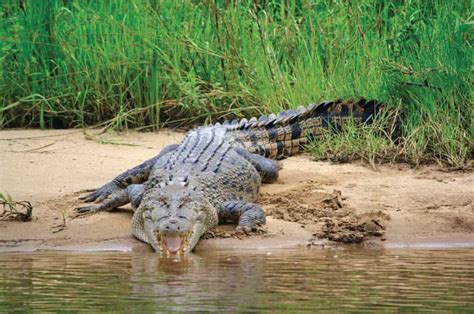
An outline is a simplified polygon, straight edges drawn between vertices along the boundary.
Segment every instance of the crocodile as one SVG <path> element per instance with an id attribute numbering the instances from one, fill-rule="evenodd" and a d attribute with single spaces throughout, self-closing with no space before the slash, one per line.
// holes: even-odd
<path id="1" fill-rule="evenodd" d="M 236 222 L 238 231 L 247 232 L 253 231 L 259 226 L 265 224 L 265 214 L 262 208 L 255 203 L 261 184 L 276 182 L 280 168 L 278 160 L 301 152 L 309 141 L 318 137 L 329 127 L 341 127 L 348 118 L 363 123 L 370 123 L 381 106 L 378 102 L 361 99 L 357 101 L 348 100 L 331 102 L 327 101 L 281 112 L 277 114 L 263 115 L 258 118 L 235 120 L 197 128 L 188 132 L 181 143 L 167 146 L 156 156 L 122 173 L 106 184 L 80 199 L 86 202 L 96 202 L 97 204 L 76 208 L 78 214 L 112 210 L 129 202 L 134 210 L 132 221 L 132 233 L 138 239 L 151 245 L 156 252 L 163 255 L 178 255 L 190 253 L 206 231 L 223 222 Z"/>

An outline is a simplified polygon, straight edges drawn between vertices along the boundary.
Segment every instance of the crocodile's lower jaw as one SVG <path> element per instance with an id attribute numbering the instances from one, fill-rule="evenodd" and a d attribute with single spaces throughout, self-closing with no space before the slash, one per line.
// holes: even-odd
<path id="1" fill-rule="evenodd" d="M 187 253 L 187 249 L 189 244 L 189 240 L 191 237 L 193 232 L 192 231 L 174 236 L 166 236 L 162 234 L 158 231 L 155 231 L 154 234 L 156 241 L 158 245 L 158 248 L 161 254 L 166 256 L 175 255 L 179 256 L 183 254 Z M 180 240 L 179 247 L 175 248 L 169 248 L 171 242 L 175 242 Z M 174 238 L 179 237 L 178 240 Z"/>

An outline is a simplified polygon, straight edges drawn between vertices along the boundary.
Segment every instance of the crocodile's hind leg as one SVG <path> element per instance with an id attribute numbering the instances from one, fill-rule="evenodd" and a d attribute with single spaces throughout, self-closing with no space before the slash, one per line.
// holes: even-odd
<path id="1" fill-rule="evenodd" d="M 86 202 L 90 202 L 94 201 L 98 202 L 102 201 L 114 193 L 124 189 L 131 184 L 143 183 L 143 182 L 147 181 L 150 172 L 154 165 L 158 159 L 176 149 L 179 145 L 168 145 L 156 156 L 146 161 L 141 164 L 122 173 L 112 180 L 88 195 L 79 198 Z"/>
<path id="2" fill-rule="evenodd" d="M 279 163 L 275 160 L 270 159 L 256 154 L 251 153 L 246 150 L 242 148 L 237 148 L 236 151 L 253 165 L 259 173 L 262 179 L 262 182 L 267 183 L 272 183 L 276 181 L 278 177 L 278 172 L 280 168 Z"/>
<path id="3" fill-rule="evenodd" d="M 131 185 L 112 194 L 110 198 L 106 200 L 102 203 L 97 205 L 91 205 L 89 206 L 76 208 L 76 210 L 79 214 L 90 213 L 101 211 L 110 211 L 120 206 L 127 204 L 131 202 L 133 208 L 136 209 L 140 203 L 145 189 L 143 184 L 131 184 Z"/>
<path id="4" fill-rule="evenodd" d="M 254 230 L 260 225 L 265 224 L 266 219 L 265 214 L 262 208 L 256 204 L 243 201 L 230 201 L 224 202 L 219 213 L 219 221 L 228 220 L 238 221 L 237 229 L 242 230 L 247 232 Z"/>

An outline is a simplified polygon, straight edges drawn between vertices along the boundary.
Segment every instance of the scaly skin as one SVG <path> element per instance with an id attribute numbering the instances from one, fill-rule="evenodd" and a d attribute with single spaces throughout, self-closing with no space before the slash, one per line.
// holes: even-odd
<path id="1" fill-rule="evenodd" d="M 281 159 L 301 151 L 309 138 L 315 138 L 329 125 L 340 127 L 345 119 L 351 118 L 361 122 L 370 122 L 378 107 L 376 103 L 362 100 L 356 103 L 351 101 L 330 103 L 326 102 L 280 113 L 277 117 L 273 115 L 238 121 L 200 128 L 190 131 L 179 145 L 168 146 L 157 156 L 132 169 L 126 171 L 94 192 L 82 198 L 86 201 L 103 201 L 101 204 L 78 208 L 78 212 L 82 213 L 113 209 L 130 202 L 135 210 L 132 225 L 133 234 L 139 239 L 150 244 L 158 254 L 188 254 L 207 230 L 226 220 L 232 220 L 238 222 L 237 228 L 248 232 L 265 223 L 265 214 L 261 208 L 255 203 L 261 182 L 273 183 L 278 177 L 278 163 L 274 159 Z"/>

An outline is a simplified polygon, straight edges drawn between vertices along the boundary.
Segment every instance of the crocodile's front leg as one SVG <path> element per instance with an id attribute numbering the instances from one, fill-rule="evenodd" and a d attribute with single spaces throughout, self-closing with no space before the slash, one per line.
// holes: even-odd
<path id="1" fill-rule="evenodd" d="M 122 173 L 112 180 L 88 195 L 79 198 L 86 202 L 91 202 L 93 201 L 100 202 L 102 201 L 114 193 L 124 189 L 131 184 L 135 184 L 142 183 L 148 180 L 149 173 L 158 159 L 167 154 L 175 150 L 179 145 L 175 144 L 164 147 L 158 155 L 146 161 L 141 164 Z"/>
<path id="2" fill-rule="evenodd" d="M 128 204 L 130 201 L 134 209 L 138 208 L 145 190 L 145 186 L 142 184 L 132 184 L 127 187 L 114 193 L 111 197 L 100 204 L 83 207 L 76 208 L 76 211 L 80 214 L 90 213 L 102 211 L 110 211 L 116 208 Z"/>
<path id="3" fill-rule="evenodd" d="M 255 230 L 259 225 L 263 225 L 266 221 L 264 212 L 262 208 L 256 204 L 243 201 L 230 201 L 224 202 L 219 213 L 219 220 L 229 220 L 238 221 L 237 229 L 242 230 L 246 232 Z"/>

